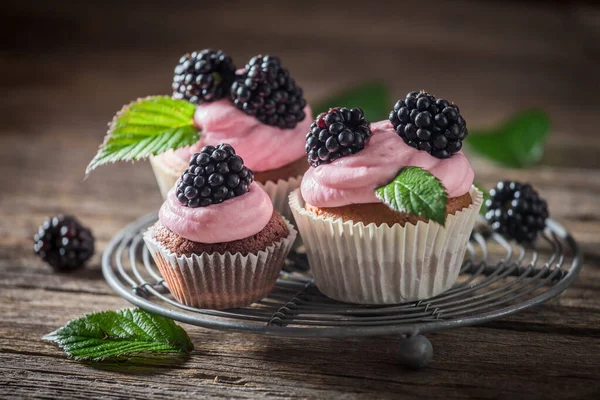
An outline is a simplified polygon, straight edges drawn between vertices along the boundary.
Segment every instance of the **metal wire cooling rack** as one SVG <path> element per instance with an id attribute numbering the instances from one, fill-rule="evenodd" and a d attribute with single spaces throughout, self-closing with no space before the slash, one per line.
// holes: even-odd
<path id="1" fill-rule="evenodd" d="M 221 311 L 194 308 L 178 303 L 170 294 L 142 240 L 142 233 L 157 220 L 156 213 L 141 218 L 125 228 L 112 239 L 103 256 L 102 270 L 106 280 L 117 293 L 136 306 L 182 322 L 208 328 L 261 334 L 303 337 L 330 337 L 398 335 L 404 338 L 399 349 L 400 361 L 407 366 L 420 367 L 427 365 L 433 353 L 431 343 L 420 334 L 456 327 L 483 323 L 528 308 L 546 301 L 565 290 L 581 268 L 582 257 L 578 244 L 564 228 L 554 221 L 548 220 L 546 232 L 537 240 L 535 249 L 522 247 L 486 230 L 484 225 L 478 226 L 472 236 L 458 281 L 450 290 L 434 298 L 405 304 L 380 306 L 354 305 L 334 301 L 321 294 L 312 282 L 306 256 L 295 252 L 290 255 L 274 289 L 268 297 L 248 307 Z"/>

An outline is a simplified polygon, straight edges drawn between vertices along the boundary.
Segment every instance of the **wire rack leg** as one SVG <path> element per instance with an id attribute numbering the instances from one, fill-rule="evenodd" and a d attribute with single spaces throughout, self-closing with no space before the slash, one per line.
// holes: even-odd
<path id="1" fill-rule="evenodd" d="M 433 357 L 433 347 L 430 341 L 425 336 L 419 335 L 414 335 L 402 339 L 399 345 L 397 354 L 399 363 L 407 368 L 414 369 L 418 369 L 426 367 Z"/>

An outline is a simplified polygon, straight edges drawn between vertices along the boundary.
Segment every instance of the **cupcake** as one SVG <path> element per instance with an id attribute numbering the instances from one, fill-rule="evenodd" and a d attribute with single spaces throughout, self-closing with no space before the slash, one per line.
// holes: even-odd
<path id="1" fill-rule="evenodd" d="M 225 309 L 244 306 L 254 303 L 268 294 L 276 282 L 284 262 L 296 237 L 296 230 L 275 210 L 268 195 L 254 180 L 254 175 L 228 143 L 216 146 L 207 146 L 191 156 L 189 163 L 178 182 L 168 193 L 159 213 L 159 220 L 143 235 L 147 246 L 172 294 L 180 303 L 197 308 Z"/>
<path id="2" fill-rule="evenodd" d="M 390 120 L 369 124 L 360 109 L 336 108 L 318 116 L 307 136 L 306 149 L 312 167 L 305 173 L 300 188 L 290 195 L 290 205 L 305 246 L 316 286 L 327 296 L 341 301 L 365 304 L 393 304 L 430 298 L 448 290 L 455 282 L 459 273 L 469 238 L 482 203 L 482 194 L 473 185 L 474 174 L 469 162 L 460 150 L 467 133 L 466 124 L 455 105 L 424 92 L 412 92 L 396 104 L 390 115 Z"/>
<path id="3" fill-rule="evenodd" d="M 254 56 L 244 68 L 233 75 L 234 68 L 229 58 L 217 52 L 209 53 L 205 51 L 183 56 L 176 68 L 173 86 L 174 98 L 187 100 L 198 104 L 194 116 L 194 123 L 201 133 L 197 144 L 175 150 L 169 150 L 150 159 L 161 192 L 164 198 L 187 167 L 190 156 L 207 145 L 226 142 L 231 144 L 245 161 L 247 167 L 254 171 L 256 182 L 269 194 L 276 210 L 288 219 L 292 218 L 287 201 L 289 193 L 300 185 L 302 175 L 308 167 L 303 149 L 305 137 L 312 120 L 311 110 L 304 99 L 302 89 L 298 87 L 276 57 L 266 56 Z M 210 71 L 215 71 L 221 76 L 227 76 L 219 85 L 227 87 L 214 94 L 210 92 L 203 97 L 203 85 L 213 88 L 205 82 L 211 80 Z M 218 59 L 210 66 L 206 59 Z M 199 63 L 204 69 L 197 69 Z"/>

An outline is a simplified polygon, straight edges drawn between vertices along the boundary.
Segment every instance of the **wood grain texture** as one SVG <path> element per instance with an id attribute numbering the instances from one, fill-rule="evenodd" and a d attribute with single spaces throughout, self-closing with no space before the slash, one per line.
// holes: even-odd
<path id="1" fill-rule="evenodd" d="M 2 124 L 0 130 L 0 398 L 277 398 L 547 398 L 596 398 L 600 393 L 600 162 L 600 136 L 597 131 L 600 81 L 600 8 L 588 2 L 521 2 L 429 1 L 426 8 L 420 2 L 270 1 L 262 3 L 235 1 L 130 2 L 69 0 L 53 2 L 4 0 L 0 12 L 6 19 L 0 37 L 0 113 Z M 221 333 L 185 325 L 197 347 L 189 358 L 139 356 L 126 363 L 86 364 L 66 359 L 57 347 L 39 340 L 42 335 L 87 312 L 128 307 L 128 303 L 113 293 L 100 275 L 100 253 L 114 234 L 126 224 L 159 207 L 161 198 L 147 163 L 113 165 L 101 168 L 84 181 L 82 173 L 103 138 L 107 122 L 120 105 L 140 96 L 168 92 L 174 62 L 183 52 L 206 47 L 223 48 L 239 61 L 261 52 L 279 55 L 312 101 L 356 81 L 378 79 L 387 83 L 396 97 L 421 87 L 451 98 L 460 105 L 471 127 L 490 126 L 523 107 L 543 107 L 552 115 L 553 130 L 542 164 L 530 170 L 503 170 L 471 154 L 478 181 L 487 187 L 504 178 L 531 181 L 548 200 L 553 217 L 568 227 L 583 247 L 585 262 L 579 278 L 565 293 L 545 305 L 481 326 L 430 334 L 436 353 L 429 369 L 411 372 L 396 365 L 397 337 L 336 340 L 292 339 Z M 61 212 L 74 213 L 96 233 L 98 253 L 86 269 L 67 275 L 55 274 L 32 254 L 32 236 L 43 217 Z"/>

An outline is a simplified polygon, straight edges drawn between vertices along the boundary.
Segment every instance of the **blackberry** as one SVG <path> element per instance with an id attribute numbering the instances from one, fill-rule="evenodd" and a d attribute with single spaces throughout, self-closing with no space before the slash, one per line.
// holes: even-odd
<path id="1" fill-rule="evenodd" d="M 180 58 L 178 65 L 175 67 L 172 87 L 174 99 L 184 99 L 197 104 L 214 101 L 226 96 L 234 80 L 236 69 L 230 57 L 220 50 L 205 49 L 199 52 L 194 52 L 186 54 Z"/>
<path id="2" fill-rule="evenodd" d="M 528 184 L 511 181 L 500 181 L 495 188 L 490 190 L 490 198 L 486 202 L 487 213 L 484 215 L 494 231 L 502 234 L 514 239 L 519 243 L 528 242 L 533 242 L 537 236 L 545 227 L 545 222 L 549 215 L 546 201 L 540 198 L 537 192 Z"/>
<path id="3" fill-rule="evenodd" d="M 245 72 L 237 76 L 231 88 L 231 98 L 235 106 L 247 114 L 254 116 L 263 123 L 285 129 L 291 129 L 306 117 L 304 110 L 306 102 L 303 96 L 303 90 L 298 87 L 288 71 L 281 66 L 280 61 L 277 57 L 259 55 L 252 58 L 245 67 Z"/>
<path id="4" fill-rule="evenodd" d="M 326 113 L 321 113 L 311 125 L 310 130 L 306 137 L 305 149 L 308 155 L 308 161 L 314 168 L 321 164 L 333 162 L 337 159 L 361 151 L 372 134 L 369 121 L 365 119 L 362 109 L 358 108 L 354 108 L 336 107 L 331 109 Z"/>
<path id="5" fill-rule="evenodd" d="M 56 270 L 72 270 L 84 265 L 86 261 L 90 259 L 94 253 L 94 237 L 89 229 L 81 225 L 75 217 L 67 215 L 60 215 L 52 218 L 47 218 L 39 228 L 34 237 L 34 249 L 35 253 Z"/>
<path id="6" fill-rule="evenodd" d="M 232 146 L 228 144 L 223 144 L 216 146 L 204 146 L 199 153 L 195 153 L 190 159 L 189 166 L 182 175 L 176 187 L 177 197 L 181 204 L 192 208 L 208 206 L 212 204 L 219 204 L 226 200 L 248 192 L 249 186 L 254 180 L 254 175 L 252 171 L 244 166 L 243 159 L 236 154 Z"/>
<path id="7" fill-rule="evenodd" d="M 400 100 L 395 104 L 394 109 L 390 112 L 389 119 L 397 133 L 408 145 L 417 149 L 426 151 L 435 157 L 440 159 L 447 158 L 461 150 L 463 141 L 468 134 L 465 120 L 460 114 L 458 106 L 443 99 L 437 99 L 432 95 L 424 91 L 407 93 L 405 100 Z"/>

